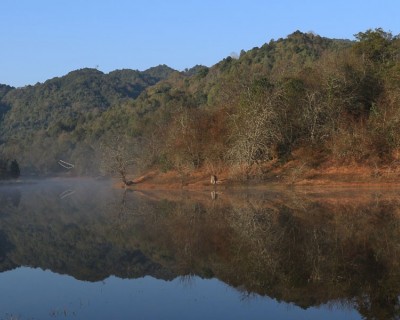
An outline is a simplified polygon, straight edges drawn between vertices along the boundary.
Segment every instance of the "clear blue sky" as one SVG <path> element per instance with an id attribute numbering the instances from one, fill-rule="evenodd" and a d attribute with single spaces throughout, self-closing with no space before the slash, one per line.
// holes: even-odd
<path id="1" fill-rule="evenodd" d="M 56 76 L 61 76 L 73 70 L 85 67 L 97 67 L 102 71 L 107 72 L 117 69 L 127 68 L 143 70 L 163 63 L 180 70 L 199 64 L 210 66 L 234 52 L 239 53 L 241 49 L 247 50 L 273 39 L 284 37 L 296 30 L 305 32 L 312 31 L 325 37 L 354 39 L 353 34 L 372 28 L 380 27 L 396 35 L 400 33 L 400 0 L 338 0 L 334 1 L 310 0 L 177 0 L 0 0 L 0 83 L 19 86 L 41 82 Z"/>

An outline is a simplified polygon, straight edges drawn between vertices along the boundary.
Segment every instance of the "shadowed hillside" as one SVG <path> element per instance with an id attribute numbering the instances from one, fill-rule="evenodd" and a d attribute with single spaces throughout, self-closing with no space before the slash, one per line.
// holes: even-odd
<path id="1" fill-rule="evenodd" d="M 2 85 L 0 91 L 1 146 L 3 157 L 12 157 L 17 158 L 25 173 L 36 172 L 47 174 L 58 172 L 63 169 L 56 162 L 61 158 L 69 159 L 72 157 L 74 162 L 85 163 L 79 166 L 78 173 L 90 172 L 94 173 L 99 171 L 97 164 L 89 165 L 89 158 L 93 159 L 95 142 L 98 137 L 96 133 L 90 134 L 89 130 L 96 131 L 93 123 L 107 110 L 113 106 L 118 106 L 134 100 L 147 87 L 155 84 L 176 71 L 164 65 L 160 65 L 142 72 L 134 70 L 117 70 L 107 74 L 95 69 L 82 69 L 71 72 L 65 76 L 49 80 L 35 85 L 17 89 Z"/>

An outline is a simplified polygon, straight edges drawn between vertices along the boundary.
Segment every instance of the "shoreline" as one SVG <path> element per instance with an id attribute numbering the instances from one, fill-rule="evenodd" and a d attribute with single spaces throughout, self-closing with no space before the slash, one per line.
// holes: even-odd
<path id="1" fill-rule="evenodd" d="M 226 170 L 217 174 L 218 179 L 217 184 L 213 185 L 210 180 L 211 175 L 209 172 L 202 170 L 193 171 L 184 175 L 176 171 L 162 172 L 156 169 L 148 172 L 138 177 L 129 177 L 132 185 L 126 186 L 120 181 L 114 183 L 115 188 L 124 188 L 130 190 L 154 190 L 167 191 L 174 190 L 197 191 L 221 191 L 250 189 L 254 190 L 277 189 L 306 189 L 321 188 L 325 189 L 346 188 L 372 188 L 387 189 L 400 188 L 400 170 L 389 170 L 386 168 L 373 168 L 358 166 L 345 166 L 343 167 L 333 167 L 318 169 L 305 170 L 294 177 L 293 168 L 280 168 L 274 171 L 269 172 L 264 179 L 255 179 L 241 180 L 233 176 Z"/>

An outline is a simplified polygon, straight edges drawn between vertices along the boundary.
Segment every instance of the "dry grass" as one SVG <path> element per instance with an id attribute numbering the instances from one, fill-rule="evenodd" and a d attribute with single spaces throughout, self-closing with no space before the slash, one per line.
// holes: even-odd
<path id="1" fill-rule="evenodd" d="M 164 190 L 202 190 L 207 191 L 216 189 L 221 190 L 239 188 L 243 186 L 261 188 L 272 185 L 293 186 L 358 186 L 362 185 L 379 186 L 393 186 L 400 185 L 400 162 L 395 161 L 387 165 L 382 166 L 374 165 L 362 165 L 354 163 L 345 165 L 338 164 L 333 160 L 318 167 L 315 167 L 307 162 L 296 160 L 292 160 L 283 164 L 269 163 L 248 169 L 244 169 L 239 167 L 231 168 L 219 168 L 218 177 L 218 184 L 215 186 L 210 183 L 210 173 L 209 168 L 200 169 L 189 172 L 183 177 L 179 172 L 175 171 L 162 172 L 157 170 L 152 170 L 145 174 L 139 177 L 130 177 L 134 183 L 130 188 L 137 190 L 147 190 L 151 189 Z M 122 184 L 117 183 L 115 187 L 123 187 Z"/>

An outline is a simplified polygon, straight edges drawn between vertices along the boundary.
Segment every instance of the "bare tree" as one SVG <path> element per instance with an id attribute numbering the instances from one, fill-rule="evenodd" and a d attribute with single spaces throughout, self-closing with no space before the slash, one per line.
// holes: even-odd
<path id="1" fill-rule="evenodd" d="M 273 92 L 262 87 L 258 87 L 247 89 L 242 102 L 237 113 L 231 116 L 234 134 L 231 137 L 231 146 L 228 153 L 229 159 L 236 163 L 250 166 L 254 163 L 270 159 L 273 155 L 275 146 L 281 139 L 281 129 L 279 126 L 279 117 L 276 106 L 278 99 L 279 92 Z"/>
<path id="2" fill-rule="evenodd" d="M 128 139 L 125 136 L 115 135 L 100 144 L 101 158 L 101 170 L 106 174 L 117 175 L 124 184 L 125 185 L 130 185 L 133 183 L 127 179 L 127 176 L 134 163 L 134 158 L 133 153 L 129 147 L 130 144 Z"/>

